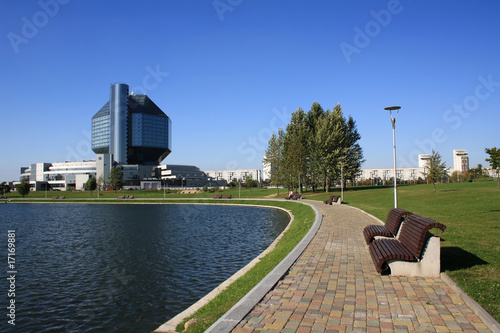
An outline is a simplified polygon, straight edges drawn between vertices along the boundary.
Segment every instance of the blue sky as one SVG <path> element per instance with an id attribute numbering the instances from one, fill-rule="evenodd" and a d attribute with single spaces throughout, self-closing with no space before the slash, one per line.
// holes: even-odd
<path id="1" fill-rule="evenodd" d="M 356 120 L 366 161 L 363 167 L 392 167 L 392 131 L 386 105 L 402 106 L 396 126 L 398 166 L 417 166 L 416 155 L 436 149 L 453 168 L 452 149 L 467 149 L 471 166 L 486 165 L 484 147 L 499 146 L 500 70 L 499 19 L 500 3 L 496 1 L 429 1 L 425 0 L 355 1 L 267 1 L 234 0 L 182 1 L 115 1 L 75 0 L 1 1 L 0 5 L 0 79 L 2 138 L 0 149 L 0 181 L 18 179 L 19 168 L 33 163 L 91 159 L 95 157 L 90 148 L 91 117 L 109 100 L 109 85 L 116 82 L 128 83 L 137 93 L 146 93 L 173 121 L 172 152 L 162 164 L 192 164 L 204 169 L 260 168 L 270 134 L 288 123 L 291 113 L 300 107 L 307 111 L 316 100 L 326 109 L 340 103 L 345 113 Z"/>

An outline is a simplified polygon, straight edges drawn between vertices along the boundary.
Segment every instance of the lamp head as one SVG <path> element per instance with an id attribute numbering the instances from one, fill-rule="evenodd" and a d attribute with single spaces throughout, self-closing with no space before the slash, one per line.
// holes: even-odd
<path id="1" fill-rule="evenodd" d="M 390 106 L 385 108 L 384 109 L 384 110 L 388 110 L 390 111 L 402 109 L 401 108 L 400 106 Z"/>

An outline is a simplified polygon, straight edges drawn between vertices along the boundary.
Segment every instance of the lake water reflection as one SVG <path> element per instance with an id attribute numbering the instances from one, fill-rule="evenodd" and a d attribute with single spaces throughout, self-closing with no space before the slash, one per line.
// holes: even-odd
<path id="1" fill-rule="evenodd" d="M 18 271 L 16 286 L 16 331 L 37 332 L 149 332 L 198 300 L 262 252 L 285 228 L 289 220 L 288 214 L 281 210 L 257 207 L 205 205 L 118 204 L 3 204 L 0 209 L 0 216 L 3 236 L 0 243 L 6 250 L 7 229 L 16 229 L 16 267 Z M 5 294 L 3 305 L 9 301 Z"/>

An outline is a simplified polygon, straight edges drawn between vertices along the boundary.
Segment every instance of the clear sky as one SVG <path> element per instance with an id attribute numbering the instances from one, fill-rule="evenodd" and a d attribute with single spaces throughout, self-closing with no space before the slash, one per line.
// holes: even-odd
<path id="1" fill-rule="evenodd" d="M 398 105 L 402 106 L 396 126 L 398 166 L 416 166 L 418 153 L 430 153 L 432 148 L 439 152 L 449 167 L 453 167 L 452 149 L 467 149 L 472 167 L 480 163 L 486 166 L 484 148 L 500 145 L 499 125 L 500 121 L 500 2 L 494 0 L 460 1 L 401 0 L 379 1 L 262 1 L 254 0 L 130 1 L 62 0 L 12 1 L 0 0 L 0 111 L 2 130 L 0 149 L 0 181 L 18 180 L 20 167 L 33 163 L 94 159 L 95 155 L 90 148 L 91 117 L 108 101 L 110 83 L 127 83 L 138 93 L 146 93 L 173 121 L 172 152 L 162 163 L 195 165 L 203 169 L 262 168 L 262 159 L 271 133 L 286 125 L 292 112 L 301 107 L 307 112 L 315 100 L 328 110 L 340 102 L 345 113 L 356 120 L 366 161 L 362 167 L 392 167 L 392 132 L 389 115 L 384 107 Z"/>

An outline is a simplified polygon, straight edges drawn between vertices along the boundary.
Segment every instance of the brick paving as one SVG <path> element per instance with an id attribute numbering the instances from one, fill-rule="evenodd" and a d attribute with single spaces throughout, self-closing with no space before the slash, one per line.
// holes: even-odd
<path id="1" fill-rule="evenodd" d="M 378 223 L 375 219 L 360 211 L 344 205 L 326 205 L 319 202 L 307 201 L 318 207 L 323 215 L 323 222 L 318 232 L 306 249 L 288 272 L 268 294 L 264 297 L 232 332 L 353 332 L 491 332 L 487 327 L 462 300 L 459 295 L 440 278 L 411 278 L 387 276 L 380 276 L 376 271 L 361 232 L 366 225 Z"/>

